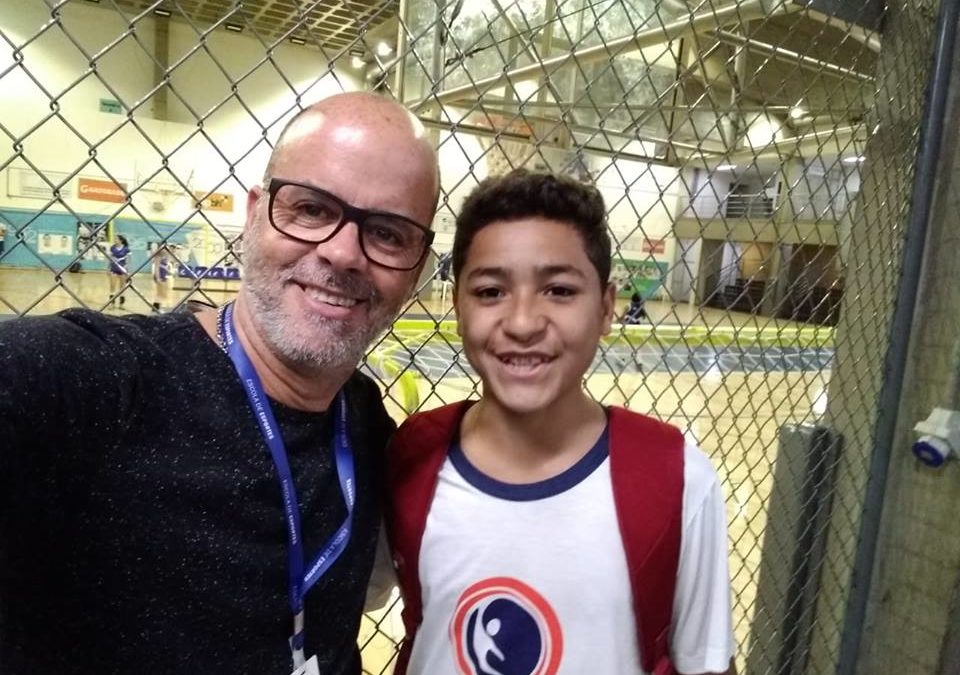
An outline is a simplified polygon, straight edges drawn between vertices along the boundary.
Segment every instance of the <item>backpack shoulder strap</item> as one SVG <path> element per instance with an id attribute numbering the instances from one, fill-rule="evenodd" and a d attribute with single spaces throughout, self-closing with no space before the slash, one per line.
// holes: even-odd
<path id="1" fill-rule="evenodd" d="M 669 675 L 675 672 L 669 658 L 671 623 L 681 540 L 683 485 L 683 437 L 679 430 L 662 422 L 615 406 L 610 411 L 610 454 L 612 483 L 620 530 L 626 552 L 642 666 L 646 672 L 656 675 Z"/>
<path id="2" fill-rule="evenodd" d="M 402 614 L 406 635 L 400 646 L 400 652 L 395 670 L 397 675 L 405 673 L 414 636 L 422 620 L 421 587 L 419 577 L 419 554 L 428 515 L 435 491 L 439 472 L 448 453 L 449 448 L 458 433 L 462 416 L 474 401 L 462 401 L 429 411 L 415 414 L 406 420 L 395 433 L 387 452 L 388 506 L 385 521 L 404 608 Z"/>

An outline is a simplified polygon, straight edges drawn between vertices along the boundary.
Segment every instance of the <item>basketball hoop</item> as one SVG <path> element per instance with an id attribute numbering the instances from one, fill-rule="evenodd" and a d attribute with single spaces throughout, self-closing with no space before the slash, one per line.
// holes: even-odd
<path id="1" fill-rule="evenodd" d="M 144 195 L 144 199 L 151 212 L 156 213 L 166 213 L 178 198 L 189 196 L 189 194 L 178 185 L 171 183 L 161 183 L 156 181 L 152 181 L 144 184 L 137 190 Z"/>

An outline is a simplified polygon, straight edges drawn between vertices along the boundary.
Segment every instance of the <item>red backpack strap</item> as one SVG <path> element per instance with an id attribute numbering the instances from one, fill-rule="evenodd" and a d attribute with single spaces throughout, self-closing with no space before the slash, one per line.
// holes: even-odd
<path id="1" fill-rule="evenodd" d="M 645 671 L 657 675 L 672 675 L 675 671 L 670 660 L 670 632 L 681 541 L 683 486 L 683 436 L 677 428 L 653 419 L 616 407 L 610 409 L 610 456 L 613 491 L 621 534 L 626 552 L 642 666 Z"/>
<path id="2" fill-rule="evenodd" d="M 401 644 L 395 671 L 395 675 L 403 675 L 406 671 L 414 636 L 422 620 L 422 600 L 419 576 L 419 554 L 428 514 L 435 491 L 439 472 L 458 431 L 463 415 L 474 401 L 463 401 L 413 415 L 404 422 L 393 436 L 387 451 L 388 506 L 385 521 L 404 608 L 402 614 L 406 635 Z"/>

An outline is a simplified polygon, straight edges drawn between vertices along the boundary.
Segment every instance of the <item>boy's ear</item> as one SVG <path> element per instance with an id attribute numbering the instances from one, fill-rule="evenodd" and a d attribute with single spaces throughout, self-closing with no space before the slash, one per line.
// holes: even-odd
<path id="1" fill-rule="evenodd" d="M 612 323 L 615 312 L 616 290 L 616 286 L 612 283 L 608 283 L 602 293 L 601 300 L 603 335 L 609 335 L 612 329 Z"/>
<path id="2" fill-rule="evenodd" d="M 456 331 L 458 336 L 462 337 L 461 325 L 459 319 L 459 299 L 458 294 L 459 286 L 455 281 L 452 290 L 452 306 L 455 315 Z"/>

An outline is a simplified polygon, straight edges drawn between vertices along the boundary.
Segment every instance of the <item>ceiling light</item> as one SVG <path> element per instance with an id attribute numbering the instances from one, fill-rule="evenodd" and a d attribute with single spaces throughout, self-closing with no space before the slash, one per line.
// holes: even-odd
<path id="1" fill-rule="evenodd" d="M 800 106 L 795 106 L 790 109 L 789 114 L 790 118 L 796 120 L 800 119 L 808 115 L 808 110 Z"/>
<path id="2" fill-rule="evenodd" d="M 388 42 L 381 40 L 383 41 L 378 42 L 376 49 L 378 55 L 382 57 L 389 56 L 393 51 L 393 49 Z"/>
<path id="3" fill-rule="evenodd" d="M 162 17 L 170 17 L 172 13 L 171 10 L 163 8 L 155 8 L 153 11 L 154 15 Z"/>
<path id="4" fill-rule="evenodd" d="M 716 171 L 731 171 L 737 168 L 737 165 L 733 164 L 721 164 L 716 167 Z"/>
<path id="5" fill-rule="evenodd" d="M 293 36 L 289 38 L 290 42 L 297 45 L 305 45 L 306 41 L 304 38 L 295 36 Z"/>
<path id="6" fill-rule="evenodd" d="M 224 28 L 229 31 L 238 33 L 244 31 L 244 26 L 240 24 L 228 22 L 224 24 Z"/>
<path id="7" fill-rule="evenodd" d="M 351 56 L 351 64 L 353 68 L 358 69 L 362 68 L 367 64 L 361 57 L 357 56 Z"/>
<path id="8" fill-rule="evenodd" d="M 860 163 L 865 161 L 865 156 L 853 156 L 849 157 L 843 158 L 842 162 L 849 164 L 853 164 Z"/>

